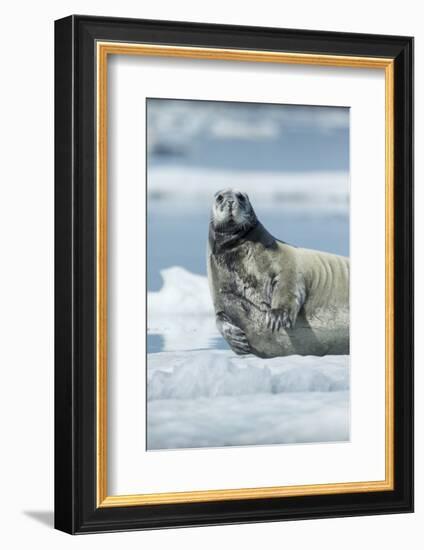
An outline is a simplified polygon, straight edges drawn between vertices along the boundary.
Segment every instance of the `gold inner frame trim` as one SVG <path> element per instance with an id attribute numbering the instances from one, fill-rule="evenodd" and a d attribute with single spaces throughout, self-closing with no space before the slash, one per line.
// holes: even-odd
<path id="1" fill-rule="evenodd" d="M 206 48 L 98 41 L 96 45 L 97 63 L 97 88 L 96 92 L 97 106 L 97 245 L 97 339 L 96 343 L 97 377 L 97 453 L 97 507 L 112 507 L 264 498 L 385 491 L 394 489 L 394 246 L 394 60 L 390 58 L 377 58 L 228 49 Z M 130 55 L 183 58 L 310 65 L 322 66 L 380 69 L 385 70 L 385 133 L 386 139 L 385 180 L 385 343 L 385 480 L 375 481 L 230 489 L 181 492 L 138 494 L 109 496 L 107 490 L 107 153 L 107 63 L 109 55 Z"/>

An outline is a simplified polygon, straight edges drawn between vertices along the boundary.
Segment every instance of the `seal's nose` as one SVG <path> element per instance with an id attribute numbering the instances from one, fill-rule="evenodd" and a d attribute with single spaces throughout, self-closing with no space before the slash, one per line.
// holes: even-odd
<path id="1" fill-rule="evenodd" d="M 227 199 L 227 204 L 228 204 L 230 209 L 232 209 L 232 208 L 234 204 L 234 200 L 229 199 L 228 201 Z"/>

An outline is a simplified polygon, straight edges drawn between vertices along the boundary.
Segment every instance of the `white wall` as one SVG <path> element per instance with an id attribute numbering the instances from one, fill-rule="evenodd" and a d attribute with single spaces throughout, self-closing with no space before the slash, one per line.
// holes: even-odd
<path id="1" fill-rule="evenodd" d="M 424 513 L 424 408 L 419 391 L 424 381 L 421 365 L 423 361 L 423 292 L 418 283 L 416 291 L 417 314 L 416 393 L 416 514 L 408 515 L 312 521 L 90 536 L 74 538 L 51 529 L 53 454 L 52 430 L 53 426 L 53 20 L 74 13 L 196 21 L 343 31 L 414 35 L 416 39 L 416 202 L 418 209 L 416 228 L 416 281 L 423 281 L 424 256 L 423 235 L 424 217 L 419 209 L 423 203 L 423 164 L 421 152 L 424 147 L 423 125 L 424 69 L 424 30 L 419 2 L 412 0 L 376 2 L 361 0 L 346 2 L 331 0 L 289 2 L 266 0 L 249 5 L 246 1 L 157 0 L 153 2 L 97 0 L 26 2 L 16 0 L 3 5 L 0 38 L 2 42 L 0 121 L 2 159 L 0 163 L 0 245 L 1 249 L 0 286 L 0 366 L 3 379 L 0 385 L 1 429 L 0 480 L 0 541 L 8 540 L 7 548 L 24 547 L 25 543 L 44 548 L 111 548 L 115 545 L 185 548 L 228 546 L 232 543 L 248 548 L 267 545 L 302 548 L 351 549 L 375 544 L 388 550 L 401 547 L 422 548 Z"/>

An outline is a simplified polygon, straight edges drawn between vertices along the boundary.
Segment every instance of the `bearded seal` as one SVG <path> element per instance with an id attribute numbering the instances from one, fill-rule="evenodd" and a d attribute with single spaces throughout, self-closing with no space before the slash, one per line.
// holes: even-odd
<path id="1" fill-rule="evenodd" d="M 236 190 L 226 189 L 215 193 L 209 230 L 207 262 L 209 284 L 215 311 L 217 328 L 235 353 L 240 355 L 251 354 L 264 358 L 292 355 L 343 355 L 349 353 L 349 259 L 334 254 L 292 246 L 273 237 L 258 220 L 247 194 Z"/>

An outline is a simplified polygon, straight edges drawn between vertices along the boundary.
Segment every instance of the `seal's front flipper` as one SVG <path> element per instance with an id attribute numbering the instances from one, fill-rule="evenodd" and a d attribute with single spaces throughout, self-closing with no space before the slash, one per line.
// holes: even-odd
<path id="1" fill-rule="evenodd" d="M 304 303 L 306 294 L 304 283 L 298 277 L 292 276 L 287 279 L 277 276 L 269 280 L 266 295 L 269 308 L 266 313 L 265 320 L 266 325 L 272 332 L 280 330 L 281 328 L 288 329 L 294 328 L 298 314 Z"/>
<path id="2" fill-rule="evenodd" d="M 293 328 L 297 314 L 293 313 L 291 314 L 287 311 L 283 309 L 278 309 L 274 308 L 276 309 L 271 309 L 266 312 L 266 317 L 265 319 L 267 328 L 270 328 L 272 332 L 280 330 L 282 328 L 288 329 Z"/>
<path id="3" fill-rule="evenodd" d="M 216 314 L 216 324 L 219 331 L 235 353 L 239 355 L 245 355 L 251 353 L 250 346 L 244 332 L 238 327 L 232 323 L 228 316 L 221 312 Z"/>

